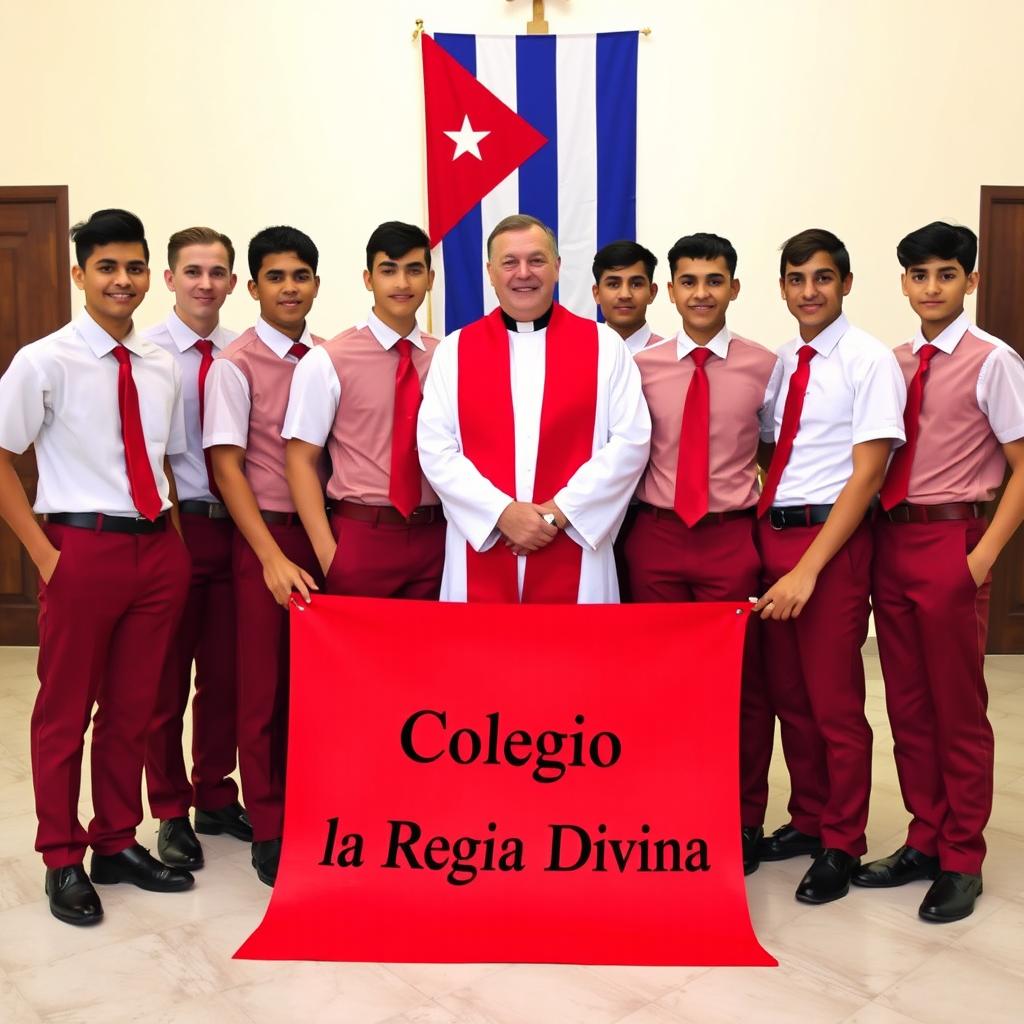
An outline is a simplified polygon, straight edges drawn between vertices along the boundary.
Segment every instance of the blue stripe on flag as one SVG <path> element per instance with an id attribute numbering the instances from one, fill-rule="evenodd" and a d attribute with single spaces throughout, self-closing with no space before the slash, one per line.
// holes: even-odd
<path id="1" fill-rule="evenodd" d="M 478 319 L 483 314 L 483 278 L 481 270 L 481 255 L 483 248 L 481 206 L 477 204 L 445 235 L 442 244 L 445 286 L 445 314 L 444 333 L 450 333 Z M 435 41 L 472 74 L 476 76 L 476 39 L 475 35 L 439 33 L 434 36 Z"/>
<path id="2" fill-rule="evenodd" d="M 618 32 L 597 34 L 596 68 L 597 72 L 596 103 L 597 145 L 597 244 L 599 248 L 618 239 L 636 240 L 636 201 L 637 69 L 638 32 Z"/>
<path id="3" fill-rule="evenodd" d="M 558 172 L 557 147 L 556 56 L 556 36 L 517 36 L 516 41 L 517 113 L 548 139 L 547 143 L 519 168 L 519 212 L 537 217 L 558 233 Z"/>

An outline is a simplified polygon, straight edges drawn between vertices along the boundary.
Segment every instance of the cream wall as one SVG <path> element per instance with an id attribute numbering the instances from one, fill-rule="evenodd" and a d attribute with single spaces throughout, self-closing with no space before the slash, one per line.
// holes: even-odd
<path id="1" fill-rule="evenodd" d="M 775 346 L 793 330 L 777 293 L 777 249 L 784 237 L 806 226 L 835 229 L 851 250 L 856 281 L 847 309 L 864 327 L 895 344 L 914 326 L 899 291 L 893 245 L 904 232 L 934 218 L 954 219 L 977 229 L 980 184 L 1024 184 L 1024 92 L 1018 79 L 1024 8 L 1017 0 L 900 0 L 775 0 L 704 4 L 686 0 L 626 4 L 607 0 L 547 0 L 552 31 L 579 32 L 651 26 L 653 33 L 640 41 L 639 238 L 661 256 L 679 234 L 700 229 L 727 234 L 739 249 L 742 293 L 729 318 L 733 328 Z M 330 335 L 364 315 L 368 303 L 360 277 L 365 239 L 379 220 L 424 220 L 420 51 L 410 38 L 416 17 L 425 17 L 427 31 L 516 32 L 529 16 L 530 0 L 392 0 L 370 3 L 195 0 L 125 6 L 46 0 L 31 5 L 1 0 L 4 60 L 0 72 L 4 109 L 0 184 L 69 184 L 72 220 L 102 206 L 123 205 L 142 215 L 162 269 L 162 240 L 179 226 L 207 222 L 229 233 L 242 248 L 255 229 L 287 221 L 308 231 L 320 247 L 322 290 L 311 319 L 315 332 Z M 243 328 L 256 312 L 242 284 L 225 307 L 224 322 Z M 162 317 L 168 299 L 158 279 L 139 316 L 145 324 Z M 662 298 L 650 319 L 663 333 L 675 329 L 674 310 Z"/>

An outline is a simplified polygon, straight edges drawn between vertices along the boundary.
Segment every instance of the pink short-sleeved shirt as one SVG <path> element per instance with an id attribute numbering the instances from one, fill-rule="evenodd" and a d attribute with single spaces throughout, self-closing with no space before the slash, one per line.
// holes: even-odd
<path id="1" fill-rule="evenodd" d="M 1024 437 L 1024 360 L 1004 342 L 971 325 L 965 313 L 931 342 L 940 350 L 928 364 L 919 423 L 919 436 L 911 471 L 907 500 L 916 504 L 938 504 L 950 502 L 984 502 L 992 499 L 1002 482 L 1007 465 L 1000 445 Z M 908 385 L 919 365 L 919 350 L 926 342 L 920 332 L 913 340 L 894 349 Z"/>
<path id="2" fill-rule="evenodd" d="M 781 366 L 775 354 L 757 343 L 738 336 L 724 328 L 706 347 L 712 354 L 705 365 L 709 389 L 709 512 L 742 510 L 756 504 L 759 493 L 756 458 L 759 439 L 773 441 L 773 406 L 781 379 Z M 640 500 L 661 508 L 673 508 L 683 409 L 695 364 L 689 355 L 697 346 L 682 330 L 674 337 L 639 351 L 635 357 L 652 420 L 651 458 L 636 494 Z"/>

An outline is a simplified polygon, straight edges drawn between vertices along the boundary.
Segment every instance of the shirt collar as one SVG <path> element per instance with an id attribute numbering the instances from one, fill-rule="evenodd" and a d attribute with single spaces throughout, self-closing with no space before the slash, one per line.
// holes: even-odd
<path id="1" fill-rule="evenodd" d="M 649 324 L 645 323 L 631 335 L 624 340 L 631 354 L 635 354 L 647 346 L 652 334 L 652 330 Z"/>
<path id="2" fill-rule="evenodd" d="M 176 311 L 172 308 L 165 322 L 166 328 L 179 352 L 184 352 L 191 348 L 202 336 L 198 334 L 181 320 Z M 214 348 L 218 350 L 224 347 L 224 340 L 222 334 L 222 329 L 219 324 L 211 334 L 207 336 L 208 340 L 212 341 Z"/>
<path id="3" fill-rule="evenodd" d="M 729 345 L 731 340 L 731 333 L 725 325 L 721 330 L 704 346 L 716 356 L 723 359 L 727 358 Z M 681 360 L 690 354 L 695 348 L 700 347 L 688 335 L 683 328 L 676 335 L 677 360 Z"/>
<path id="4" fill-rule="evenodd" d="M 965 310 L 953 323 L 948 326 L 930 343 L 946 354 L 952 354 L 961 339 L 970 327 L 970 321 Z M 922 346 L 928 343 L 919 329 L 913 340 L 912 351 L 917 354 Z"/>
<path id="5" fill-rule="evenodd" d="M 536 320 L 531 322 L 520 322 L 515 320 L 503 309 L 501 309 L 501 316 L 507 330 L 512 333 L 534 333 L 545 329 L 549 325 L 553 310 L 553 303 L 544 314 Z"/>
<path id="6" fill-rule="evenodd" d="M 293 344 L 299 343 L 312 349 L 312 340 L 307 323 L 304 327 L 303 332 L 297 343 L 267 323 L 262 317 L 258 317 L 255 326 L 255 332 L 258 338 L 263 342 L 280 358 L 284 359 L 288 354 Z"/>
<path id="7" fill-rule="evenodd" d="M 403 336 L 384 323 L 371 309 L 366 321 L 366 325 L 377 340 L 385 350 L 390 350 Z M 422 339 L 418 323 L 409 334 L 405 336 L 415 346 L 421 350 L 425 351 L 425 345 Z"/>
<path id="8" fill-rule="evenodd" d="M 84 309 L 75 322 L 76 331 L 80 335 L 97 358 L 102 358 L 114 350 L 119 343 L 95 322 Z M 141 356 L 146 354 L 149 350 L 149 344 L 134 332 L 134 325 L 129 333 L 121 343 L 132 352 Z"/>
<path id="9" fill-rule="evenodd" d="M 821 332 L 809 343 L 819 355 L 828 357 L 848 330 L 850 326 L 849 322 L 845 315 L 841 313 L 837 319 Z M 798 339 L 802 345 L 802 340 Z"/>

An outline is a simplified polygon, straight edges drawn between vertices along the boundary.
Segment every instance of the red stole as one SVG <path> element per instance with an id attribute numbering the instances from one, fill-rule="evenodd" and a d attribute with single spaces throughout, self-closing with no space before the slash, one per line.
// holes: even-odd
<path id="1" fill-rule="evenodd" d="M 545 376 L 533 499 L 538 505 L 550 500 L 592 455 L 597 395 L 598 336 L 596 323 L 574 315 L 555 303 L 546 333 Z M 458 407 L 463 452 L 485 477 L 507 495 L 515 497 L 515 427 L 511 388 L 510 343 L 500 308 L 461 330 L 458 357 Z M 522 600 L 526 603 L 577 603 L 583 550 L 562 531 L 550 544 L 527 557 Z M 467 543 L 467 598 L 469 602 L 518 603 L 517 558 L 500 539 L 486 553 L 478 553 Z"/>

